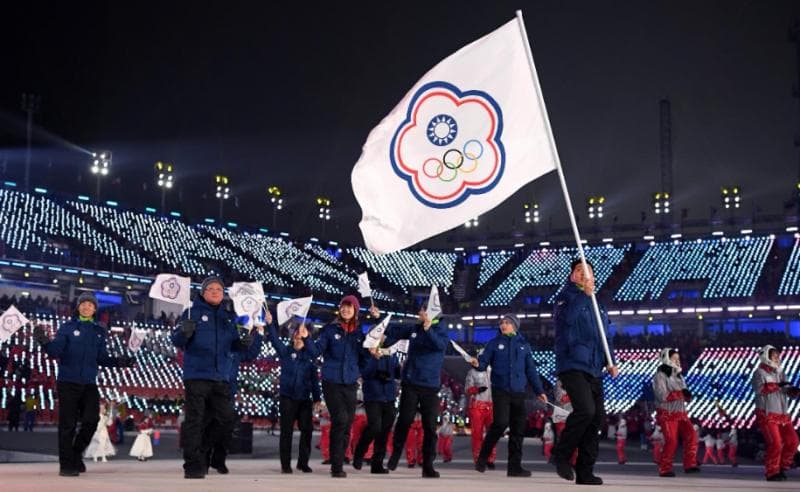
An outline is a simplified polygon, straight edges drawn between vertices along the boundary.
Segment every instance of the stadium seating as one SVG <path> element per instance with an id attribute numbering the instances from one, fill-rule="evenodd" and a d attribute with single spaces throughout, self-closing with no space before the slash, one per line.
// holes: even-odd
<path id="1" fill-rule="evenodd" d="M 104 256 L 122 265 L 151 269 L 156 268 L 154 264 L 110 236 L 98 231 L 88 222 L 45 196 L 29 194 L 6 189 L 0 189 L 0 240 L 11 250 L 46 253 L 56 258 L 71 254 L 70 248 L 80 249 L 87 248 L 97 255 Z M 61 260 L 69 263 L 69 259 L 65 258 Z"/>
<path id="2" fill-rule="evenodd" d="M 778 295 L 800 295 L 800 238 L 796 238 L 787 264 L 780 283 L 778 291 Z"/>
<path id="3" fill-rule="evenodd" d="M 578 248 L 569 248 L 551 249 L 545 248 L 534 251 L 505 279 L 482 301 L 481 306 L 504 306 L 510 304 L 512 300 L 526 288 L 535 287 L 553 287 L 553 293 L 548 299 L 548 303 L 552 303 L 553 299 L 561 290 L 569 274 L 569 265 L 576 257 Z M 616 246 L 607 245 L 595 247 L 585 247 L 585 253 L 587 258 L 594 266 L 597 290 L 599 291 L 611 275 L 615 266 L 620 263 L 625 255 L 630 249 L 631 245 Z"/>
<path id="4" fill-rule="evenodd" d="M 668 283 L 674 280 L 707 280 L 708 284 L 703 292 L 702 297 L 706 299 L 744 297 L 752 295 L 774 239 L 769 236 L 728 239 L 724 238 L 690 241 L 659 242 L 651 245 L 617 293 L 614 298 L 619 301 L 638 301 L 659 299 Z"/>
<path id="5" fill-rule="evenodd" d="M 407 293 L 411 287 L 429 287 L 435 285 L 449 291 L 453 281 L 456 261 L 458 257 L 455 253 L 420 251 L 400 251 L 384 255 L 377 255 L 364 248 L 354 247 L 347 249 L 348 253 L 361 262 L 371 271 L 377 273 Z"/>

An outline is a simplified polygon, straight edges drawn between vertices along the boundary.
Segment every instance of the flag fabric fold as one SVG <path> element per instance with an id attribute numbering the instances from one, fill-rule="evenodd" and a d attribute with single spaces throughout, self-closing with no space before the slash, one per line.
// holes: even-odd
<path id="1" fill-rule="evenodd" d="M 277 304 L 277 319 L 278 325 L 283 325 L 295 316 L 305 318 L 311 306 L 313 296 L 308 296 L 310 297 L 299 298 L 283 301 Z"/>

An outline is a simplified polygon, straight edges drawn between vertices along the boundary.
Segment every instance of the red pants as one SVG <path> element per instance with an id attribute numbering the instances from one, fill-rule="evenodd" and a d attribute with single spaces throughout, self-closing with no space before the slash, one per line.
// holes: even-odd
<path id="1" fill-rule="evenodd" d="M 554 424 L 554 426 L 557 436 L 561 436 L 564 428 L 565 428 L 566 422 L 559 422 Z M 577 459 L 578 451 L 576 448 L 570 459 L 570 464 L 575 467 Z"/>
<path id="2" fill-rule="evenodd" d="M 671 472 L 673 467 L 673 460 L 677 447 L 679 437 L 683 445 L 683 466 L 685 470 L 697 467 L 697 459 L 698 437 L 694 429 L 685 412 L 675 412 L 671 413 L 658 410 L 656 417 L 657 422 L 660 426 L 664 435 L 664 444 L 659 463 L 659 474 Z"/>
<path id="3" fill-rule="evenodd" d="M 324 461 L 330 460 L 330 435 L 331 425 L 329 424 L 320 426 L 321 433 L 320 442 L 320 451 Z"/>
<path id="4" fill-rule="evenodd" d="M 717 448 L 717 452 L 718 462 L 720 464 L 725 464 L 725 451 L 724 447 L 722 448 Z"/>
<path id="5" fill-rule="evenodd" d="M 477 461 L 485 434 L 491 424 L 493 417 L 493 407 L 491 402 L 472 402 L 469 408 L 469 417 L 471 425 L 471 443 L 472 447 L 473 461 Z M 496 446 L 492 450 L 488 459 L 488 463 L 494 463 L 496 456 Z"/>
<path id="6" fill-rule="evenodd" d="M 452 460 L 453 456 L 452 446 L 453 440 L 453 436 L 441 436 L 441 434 L 438 438 L 437 451 L 442 457 L 444 462 L 448 462 Z"/>
<path id="7" fill-rule="evenodd" d="M 783 469 L 789 469 L 792 464 L 794 455 L 798 446 L 798 437 L 788 415 L 764 414 L 757 411 L 757 423 L 764 437 L 766 445 L 766 451 L 764 460 L 765 466 L 765 473 L 767 477 L 777 474 Z"/>
<path id="8" fill-rule="evenodd" d="M 626 461 L 625 448 L 626 440 L 619 438 L 616 441 L 616 450 L 619 463 L 625 463 Z"/>
<path id="9" fill-rule="evenodd" d="M 732 465 L 733 464 L 737 464 L 737 455 L 736 457 L 737 446 L 733 444 L 729 444 L 728 447 L 728 458 Z"/>
<path id="10" fill-rule="evenodd" d="M 352 426 L 351 427 L 351 433 L 349 446 L 347 452 L 347 457 L 349 458 L 353 456 L 355 449 L 362 434 L 367 425 L 367 418 L 365 414 L 355 414 Z M 373 446 L 371 442 L 363 457 L 365 459 L 370 459 L 373 452 Z"/>
<path id="11" fill-rule="evenodd" d="M 654 463 L 659 464 L 661 460 L 662 453 L 663 447 L 663 443 L 659 441 L 655 442 L 654 440 L 653 445 L 653 459 Z"/>
<path id="12" fill-rule="evenodd" d="M 409 428 L 406 443 L 406 453 L 407 461 L 409 465 L 423 464 L 423 457 L 422 453 L 423 441 L 423 431 L 421 421 L 415 421 Z"/>
<path id="13" fill-rule="evenodd" d="M 543 452 L 545 459 L 549 461 L 552 451 L 554 445 L 552 441 L 544 441 L 543 444 Z"/>
<path id="14" fill-rule="evenodd" d="M 706 446 L 704 455 L 702 461 L 703 464 L 708 464 L 706 463 L 710 460 L 713 464 L 718 464 L 718 463 L 715 452 L 715 448 Z"/>

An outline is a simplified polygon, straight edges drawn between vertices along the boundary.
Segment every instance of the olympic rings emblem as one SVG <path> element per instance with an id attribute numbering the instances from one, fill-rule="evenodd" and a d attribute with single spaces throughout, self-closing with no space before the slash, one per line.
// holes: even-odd
<path id="1" fill-rule="evenodd" d="M 413 196 L 424 205 L 437 208 L 448 208 L 459 204 L 471 195 L 485 193 L 494 188 L 503 174 L 505 163 L 505 150 L 501 139 L 503 124 L 501 109 L 495 100 L 487 93 L 480 91 L 461 91 L 455 86 L 446 82 L 431 82 L 422 86 L 411 99 L 405 119 L 396 130 L 391 143 L 390 151 L 391 163 L 396 174 L 407 182 Z"/>

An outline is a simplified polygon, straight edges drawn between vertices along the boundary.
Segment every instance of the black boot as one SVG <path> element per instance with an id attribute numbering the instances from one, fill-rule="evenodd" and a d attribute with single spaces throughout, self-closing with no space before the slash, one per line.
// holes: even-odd
<path id="1" fill-rule="evenodd" d="M 400 454 L 394 453 L 393 452 L 387 463 L 387 469 L 391 471 L 395 471 L 397 467 L 400 459 Z"/>
<path id="2" fill-rule="evenodd" d="M 572 467 L 569 462 L 569 460 L 554 456 L 554 463 L 556 467 L 557 474 L 562 478 L 570 481 L 574 480 L 574 473 Z"/>
<path id="3" fill-rule="evenodd" d="M 524 478 L 531 477 L 532 473 L 528 470 L 521 467 L 517 468 L 507 470 L 507 477 L 520 477 Z"/>
<path id="4" fill-rule="evenodd" d="M 427 466 L 429 467 L 423 467 L 422 473 L 422 477 L 425 478 L 440 478 L 440 474 L 431 466 Z"/>

